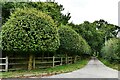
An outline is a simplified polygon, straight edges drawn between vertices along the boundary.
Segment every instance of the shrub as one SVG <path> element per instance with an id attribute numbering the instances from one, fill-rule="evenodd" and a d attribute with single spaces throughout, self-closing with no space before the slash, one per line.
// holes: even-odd
<path id="1" fill-rule="evenodd" d="M 119 56 L 120 52 L 120 39 L 112 38 L 106 42 L 104 47 L 103 47 L 101 51 L 102 57 L 106 59 L 107 60 L 111 61 L 112 62 L 118 62 L 118 59 L 120 59 L 120 54 Z"/>
<path id="2" fill-rule="evenodd" d="M 64 50 L 65 53 L 68 53 L 72 55 L 79 55 L 83 53 L 83 54 L 86 53 L 90 53 L 90 47 L 89 46 L 84 39 L 71 28 L 67 26 L 62 26 L 60 27 L 58 33 L 59 31 L 60 41 L 60 49 Z"/>
<path id="3" fill-rule="evenodd" d="M 19 51 L 19 52 L 23 51 L 31 54 L 32 53 L 42 51 L 55 51 L 59 46 L 60 45 L 59 38 L 56 25 L 50 16 L 49 16 L 42 12 L 32 8 L 28 8 L 20 9 L 18 8 L 10 17 L 10 18 L 2 27 L 2 47 L 4 51 Z"/>

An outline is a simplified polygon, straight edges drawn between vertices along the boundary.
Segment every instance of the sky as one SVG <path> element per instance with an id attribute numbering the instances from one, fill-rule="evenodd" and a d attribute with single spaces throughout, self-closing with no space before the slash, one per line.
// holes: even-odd
<path id="1" fill-rule="evenodd" d="M 107 21 L 112 24 L 118 25 L 118 3 L 120 0 L 56 0 L 54 1 L 59 3 L 57 4 L 62 4 L 65 9 L 62 13 L 67 14 L 65 13 L 69 13 L 67 12 L 71 13 L 71 18 L 69 22 L 74 22 L 72 23 L 79 24 L 85 22 L 83 21 L 88 21 L 92 22 L 96 20 L 103 19 Z M 45 0 L 39 0 L 42 1 L 47 1 Z"/>

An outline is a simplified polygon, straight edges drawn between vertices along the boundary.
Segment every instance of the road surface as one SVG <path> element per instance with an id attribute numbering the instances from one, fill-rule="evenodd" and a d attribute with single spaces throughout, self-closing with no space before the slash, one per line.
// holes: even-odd
<path id="1" fill-rule="evenodd" d="M 110 68 L 106 66 L 100 61 L 97 59 L 96 60 L 92 59 L 91 59 L 87 65 L 83 68 L 69 73 L 65 73 L 51 76 L 47 77 L 49 76 L 45 77 L 42 78 L 118 78 L 118 71 Z"/>

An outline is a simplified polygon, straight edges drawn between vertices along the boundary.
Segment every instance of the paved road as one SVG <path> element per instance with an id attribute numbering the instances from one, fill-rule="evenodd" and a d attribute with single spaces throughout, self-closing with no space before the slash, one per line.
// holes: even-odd
<path id="1" fill-rule="evenodd" d="M 42 77 L 45 78 L 118 78 L 118 71 L 116 70 L 114 70 L 110 68 L 105 66 L 103 63 L 96 59 L 96 60 L 91 59 L 87 65 L 83 68 L 69 73 L 65 73 L 51 76 L 47 77 Z"/>

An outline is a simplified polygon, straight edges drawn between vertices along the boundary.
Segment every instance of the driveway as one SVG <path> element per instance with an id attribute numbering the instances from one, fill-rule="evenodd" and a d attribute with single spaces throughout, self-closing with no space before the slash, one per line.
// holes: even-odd
<path id="1" fill-rule="evenodd" d="M 97 59 L 96 60 L 92 59 L 91 59 L 87 65 L 83 68 L 69 73 L 65 73 L 51 76 L 47 77 L 42 77 L 45 78 L 118 78 L 118 71 L 110 68 L 106 66 L 100 61 Z"/>

